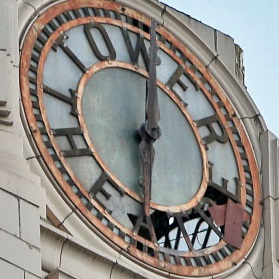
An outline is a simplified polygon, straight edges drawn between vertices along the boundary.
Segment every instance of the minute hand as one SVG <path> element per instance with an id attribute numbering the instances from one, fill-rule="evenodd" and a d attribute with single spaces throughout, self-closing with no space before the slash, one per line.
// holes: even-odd
<path id="1" fill-rule="evenodd" d="M 143 166 L 143 180 L 142 182 L 144 198 L 144 210 L 145 216 L 149 216 L 150 214 L 151 188 L 152 184 L 152 171 L 155 154 L 155 151 L 153 145 L 155 141 L 159 138 L 161 134 L 160 129 L 158 125 L 160 118 L 160 114 L 158 98 L 157 93 L 157 84 L 156 71 L 157 59 L 156 32 L 156 21 L 152 19 L 151 23 L 150 36 L 150 46 L 149 61 L 150 59 L 149 68 L 149 78 L 147 84 L 147 95 L 145 111 L 145 123 L 141 128 L 140 132 L 142 139 L 141 138 L 140 148 Z"/>
<path id="2" fill-rule="evenodd" d="M 147 85 L 147 89 L 146 112 L 146 120 L 145 124 L 146 132 L 155 140 L 160 137 L 160 129 L 158 125 L 160 118 L 160 112 L 157 91 L 157 84 L 156 67 L 158 64 L 157 50 L 156 37 L 156 22 L 153 18 L 151 21 L 150 37 L 150 46 L 149 61 L 150 59 L 149 68 L 149 77 Z"/>

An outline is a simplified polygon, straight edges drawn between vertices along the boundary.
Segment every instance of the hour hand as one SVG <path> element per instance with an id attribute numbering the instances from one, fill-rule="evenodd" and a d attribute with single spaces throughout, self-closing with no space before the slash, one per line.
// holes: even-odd
<path id="1" fill-rule="evenodd" d="M 145 216 L 149 216 L 150 214 L 151 189 L 152 177 L 152 171 L 155 153 L 155 151 L 153 147 L 153 144 L 154 140 L 149 137 L 146 133 L 144 127 L 141 127 L 140 133 L 142 138 L 142 139 L 140 143 L 140 150 L 142 161 L 143 175 L 141 183 L 142 184 L 144 200 L 144 212 Z"/>

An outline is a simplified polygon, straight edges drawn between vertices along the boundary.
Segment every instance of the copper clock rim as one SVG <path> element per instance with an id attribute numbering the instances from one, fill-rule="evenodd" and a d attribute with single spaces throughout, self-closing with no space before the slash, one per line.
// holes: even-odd
<path id="1" fill-rule="evenodd" d="M 192 118 L 185 108 L 183 104 L 177 99 L 176 94 L 172 91 L 164 84 L 158 80 L 158 85 L 170 98 L 182 112 L 187 121 L 191 127 L 197 141 L 202 160 L 202 177 L 196 194 L 184 203 L 177 205 L 165 206 L 151 201 L 151 207 L 162 211 L 169 212 L 171 207 L 171 212 L 182 212 L 194 207 L 195 206 L 200 203 L 207 188 L 207 184 L 209 175 L 208 168 L 208 161 L 204 145 L 201 138 L 200 134 L 197 129 Z M 45 60 L 52 46 L 52 42 L 56 40 L 62 33 L 74 27 L 88 23 L 88 18 L 83 18 L 74 20 L 64 24 L 51 34 L 43 50 L 41 59 L 40 60 L 40 70 L 38 71 L 40 79 L 38 79 L 38 94 L 43 101 L 42 94 L 43 96 L 42 83 L 42 74 L 39 73 L 43 70 Z M 122 183 L 106 165 L 101 158 L 93 145 L 92 145 L 86 125 L 81 113 L 82 112 L 81 105 L 78 106 L 78 115 L 80 126 L 84 132 L 84 135 L 94 157 L 103 170 L 129 195 L 136 200 L 142 203 L 144 201 L 131 191 L 130 191 L 128 186 Z M 46 124 L 50 139 L 60 159 L 63 163 L 71 177 L 73 179 L 80 190 L 88 195 L 87 191 L 79 181 L 63 156 L 60 151 L 60 149 L 51 131 L 51 130 L 43 103 L 41 100 L 41 110 L 45 124 Z M 121 67 L 138 73 L 143 76 L 147 77 L 147 72 L 132 64 L 116 61 L 108 61 L 106 62 L 98 62 L 104 68 L 115 67 L 114 65 L 122 65 Z M 89 78 L 98 65 L 94 64 L 94 66 L 89 67 L 88 71 L 80 78 L 78 89 L 85 78 Z M 93 20 L 97 23 L 104 23 L 121 26 L 118 20 L 110 19 L 103 20 L 103 18 Z M 140 33 L 140 30 L 136 27 L 132 26 L 131 31 Z M 80 104 L 82 96 L 78 90 L 78 104 Z M 57 176 L 60 184 L 65 182 L 58 174 Z M 149 34 L 143 34 L 148 40 Z M 163 51 L 166 51 L 166 47 L 161 46 Z M 173 58 L 169 52 L 168 54 Z"/>

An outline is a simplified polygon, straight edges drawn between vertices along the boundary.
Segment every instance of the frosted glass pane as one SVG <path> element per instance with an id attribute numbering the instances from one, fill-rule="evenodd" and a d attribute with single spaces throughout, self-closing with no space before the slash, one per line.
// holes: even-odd
<path id="1" fill-rule="evenodd" d="M 142 195 L 142 190 L 139 184 L 139 179 L 142 174 L 142 165 L 139 146 L 140 142 L 138 130 L 145 120 L 144 113 L 145 109 L 146 79 L 138 74 L 128 70 L 116 68 L 111 68 L 97 72 L 89 81 L 85 87 L 82 103 L 84 116 L 89 133 L 96 150 L 109 168 L 124 184 L 139 195 Z M 193 197 L 199 188 L 202 175 L 202 160 L 198 144 L 194 134 L 187 120 L 176 105 L 162 90 L 158 89 L 161 117 L 160 125 L 162 132 L 161 138 L 155 143 L 154 147 L 156 152 L 153 169 L 152 200 L 157 203 L 164 205 L 178 205 L 186 202 Z"/>

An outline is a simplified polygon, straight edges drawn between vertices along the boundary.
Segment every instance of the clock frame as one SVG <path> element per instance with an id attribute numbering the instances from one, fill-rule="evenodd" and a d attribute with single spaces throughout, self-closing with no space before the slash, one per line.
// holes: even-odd
<path id="1" fill-rule="evenodd" d="M 107 205 L 112 195 L 104 186 L 106 182 L 119 198 L 128 197 L 130 203 L 139 209 L 142 205 L 143 199 L 123 183 L 104 162 L 92 142 L 82 110 L 82 94 L 90 78 L 103 69 L 126 69 L 148 79 L 148 49 L 146 45 L 149 40 L 150 18 L 143 14 L 115 2 L 100 1 L 65 1 L 55 4 L 44 10 L 40 17 L 32 22 L 24 38 L 20 66 L 20 84 L 24 111 L 35 145 L 42 157 L 42 163 L 59 185 L 58 191 L 62 191 L 66 202 L 77 209 L 80 215 L 86 219 L 92 231 L 101 235 L 108 242 L 119 248 L 123 254 L 146 267 L 150 266 L 158 271 L 168 272 L 173 275 L 192 276 L 201 276 L 214 275 L 232 268 L 250 252 L 256 239 L 260 223 L 261 210 L 260 201 L 261 193 L 258 169 L 252 146 L 244 127 L 228 97 L 208 69 L 178 40 L 163 26 L 157 26 L 157 43 L 159 50 L 176 62 L 177 67 L 164 83 L 158 78 L 157 85 L 183 113 L 196 137 L 202 159 L 202 177 L 196 194 L 184 203 L 173 206 L 151 203 L 152 214 L 148 216 L 127 213 L 133 225 L 130 229 L 113 216 L 113 210 Z M 58 49 L 65 54 L 80 72 L 79 84 L 66 94 L 59 91 L 44 83 L 44 68 L 50 52 L 58 53 Z M 219 145 L 226 144 L 232 149 L 238 174 L 234 191 L 228 189 L 229 180 L 222 176 L 220 181 L 216 182 L 214 163 L 209 159 L 213 144 Z M 48 119 L 50 115 L 46 108 L 45 94 L 69 106 L 71 117 L 77 118 L 78 127 L 53 128 Z M 92 157 L 100 167 L 101 171 L 91 189 L 85 189 L 69 163 L 69 158 L 79 158 L 85 156 Z M 89 66 L 67 45 L 67 32 L 77 27 L 83 27 L 84 34 L 94 54 L 99 61 Z M 195 119 L 187 109 L 192 105 L 187 103 L 187 98 L 176 92 L 180 90 L 186 93 L 190 85 L 203 94 L 215 113 L 201 118 Z M 105 29 L 109 25 L 120 28 L 129 54 L 130 62 L 117 60 L 118 54 L 110 38 L 111 34 Z M 105 51 L 100 49 L 91 32 L 92 27 L 97 30 L 105 43 Z M 59 136 L 66 140 L 69 148 L 62 148 L 58 141 Z M 132 32 L 136 37 L 133 47 L 128 35 Z M 230 233 L 234 225 L 239 229 L 236 237 Z M 189 234 L 185 224 L 190 221 L 193 233 Z M 232 215 L 232 211 L 236 212 L 236 219 Z M 214 234 L 213 241 L 209 235 Z"/>

